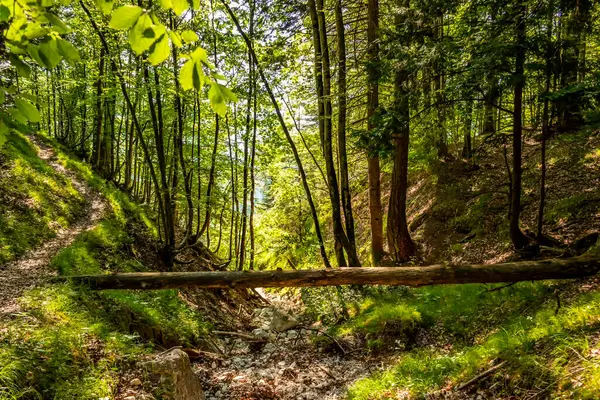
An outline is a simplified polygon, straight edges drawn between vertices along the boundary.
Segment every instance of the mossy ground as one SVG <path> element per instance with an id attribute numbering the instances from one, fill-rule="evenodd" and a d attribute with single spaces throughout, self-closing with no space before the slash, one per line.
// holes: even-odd
<path id="1" fill-rule="evenodd" d="M 588 281 L 586 285 L 542 282 L 536 283 L 522 283 L 491 293 L 482 285 L 469 285 L 425 288 L 406 291 L 399 295 L 392 292 L 375 294 L 364 302 L 355 317 L 340 330 L 341 334 L 366 333 L 368 337 L 382 337 L 398 345 L 391 366 L 383 371 L 357 382 L 348 390 L 349 399 L 378 399 L 419 398 L 463 383 L 500 361 L 508 361 L 500 372 L 475 385 L 469 390 L 481 390 L 488 399 L 512 395 L 521 398 L 536 394 L 545 398 L 600 398 L 599 338 L 598 325 L 600 321 L 600 291 L 596 281 Z M 421 333 L 413 337 L 410 349 L 404 349 L 406 342 L 399 333 L 407 329 L 413 329 L 416 324 Z M 566 297 L 558 310 L 555 292 Z M 384 327 L 390 322 L 396 321 L 396 329 L 385 332 Z"/>
<path id="2" fill-rule="evenodd" d="M 81 214 L 84 204 L 84 199 L 74 188 L 68 178 L 58 173 L 38 156 L 35 148 L 25 136 L 13 133 L 6 144 L 0 149 L 0 265 L 3 265 L 46 240 L 54 236 L 59 229 L 68 227 Z"/>
<path id="3" fill-rule="evenodd" d="M 118 382 L 119 372 L 139 355 L 150 353 L 154 347 L 178 344 L 193 347 L 206 333 L 209 326 L 197 311 L 181 299 L 177 290 L 149 292 L 119 291 L 95 292 L 68 284 L 56 284 L 39 287 L 29 291 L 20 299 L 23 313 L 0 323 L 0 399 L 95 399 L 113 396 Z M 149 214 L 126 195 L 94 174 L 87 165 L 71 157 L 56 143 L 52 143 L 60 162 L 105 196 L 110 205 L 110 212 L 93 228 L 80 234 L 72 244 L 55 255 L 50 266 L 63 275 L 142 271 L 149 268 L 144 258 L 138 255 L 145 253 L 139 246 L 148 246 L 137 242 L 141 235 L 150 243 L 156 231 Z M 29 174 L 38 174 L 30 181 L 26 179 L 14 189 L 17 194 L 43 182 L 44 196 L 52 196 L 52 187 L 71 188 L 61 175 L 53 174 L 41 160 L 37 159 L 33 147 L 22 137 L 16 137 L 16 144 L 9 145 L 9 155 L 16 166 L 25 165 Z M 67 215 L 74 212 L 71 208 L 82 205 L 75 191 L 72 202 L 47 198 L 41 206 L 41 215 L 48 219 L 60 211 Z M 36 245 L 52 233 L 49 227 L 46 235 L 25 243 L 21 252 Z M 15 226 L 24 226 L 30 223 L 23 213 L 14 216 Z M 14 250 L 10 255 L 14 257 L 19 253 Z"/>

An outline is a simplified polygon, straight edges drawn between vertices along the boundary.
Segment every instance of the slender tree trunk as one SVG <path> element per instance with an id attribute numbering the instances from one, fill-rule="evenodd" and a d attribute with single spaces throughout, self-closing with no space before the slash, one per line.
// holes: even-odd
<path id="1" fill-rule="evenodd" d="M 250 199 L 250 213 L 249 222 L 250 244 L 250 258 L 249 269 L 254 271 L 255 257 L 255 238 L 254 225 L 255 203 L 255 159 L 256 147 L 257 125 L 257 89 L 256 80 L 253 80 L 254 88 L 253 92 L 254 96 L 253 103 L 253 132 L 251 148 L 250 175 L 251 184 Z"/>
<path id="2" fill-rule="evenodd" d="M 338 136 L 339 168 L 342 204 L 345 220 L 346 233 L 351 246 L 356 251 L 354 221 L 352 209 L 351 197 L 348 172 L 348 161 L 346 143 L 347 96 L 346 67 L 346 54 L 345 31 L 343 15 L 342 0 L 337 0 L 335 9 L 336 17 L 336 24 L 338 55 Z"/>
<path id="3" fill-rule="evenodd" d="M 367 66 L 368 88 L 367 112 L 368 124 L 367 128 L 370 133 L 376 128 L 374 117 L 379 106 L 379 86 L 378 82 L 380 74 L 379 59 L 378 28 L 379 30 L 379 4 L 378 0 L 368 0 L 368 23 L 367 30 L 368 62 Z M 368 174 L 371 248 L 373 263 L 375 266 L 379 265 L 384 255 L 383 244 L 383 227 L 381 198 L 380 175 L 379 154 L 368 154 Z"/>
<path id="4" fill-rule="evenodd" d="M 467 103 L 465 113 L 465 119 L 463 129 L 463 142 L 462 157 L 467 160 L 470 160 L 472 157 L 472 151 L 471 128 L 472 124 L 473 104 L 472 100 L 468 100 Z"/>
<path id="5" fill-rule="evenodd" d="M 517 249 L 522 249 L 529 243 L 519 226 L 519 220 L 521 209 L 522 163 L 522 102 L 524 82 L 525 79 L 524 72 L 526 37 L 525 22 L 527 8 L 523 0 L 518 0 L 515 18 L 516 24 L 515 28 L 516 32 L 516 44 L 514 98 L 513 135 L 513 159 L 511 204 L 510 223 L 510 234 L 513 245 Z"/>
<path id="6" fill-rule="evenodd" d="M 246 241 L 248 194 L 248 169 L 249 145 L 250 135 L 252 130 L 251 125 L 251 116 L 253 95 L 254 83 L 254 69 L 252 61 L 252 56 L 248 50 L 249 77 L 249 81 L 246 118 L 246 132 L 244 136 L 244 149 L 243 172 L 243 194 L 241 232 L 240 247 L 238 269 L 242 270 L 244 269 L 246 250 Z M 249 34 L 249 40 L 253 41 L 254 29 L 254 1 L 250 1 Z"/>
<path id="7" fill-rule="evenodd" d="M 542 126 L 541 149 L 541 168 L 540 191 L 540 196 L 538 212 L 537 231 L 536 233 L 538 242 L 541 242 L 543 238 L 543 227 L 544 211 L 546 192 L 546 142 L 549 135 L 550 120 L 549 111 L 549 101 L 548 96 L 550 88 L 552 73 L 552 56 L 553 52 L 552 37 L 553 19 L 554 11 L 552 6 L 548 17 L 547 31 L 547 40 L 546 65 L 545 88 L 545 94 L 543 104 Z"/>

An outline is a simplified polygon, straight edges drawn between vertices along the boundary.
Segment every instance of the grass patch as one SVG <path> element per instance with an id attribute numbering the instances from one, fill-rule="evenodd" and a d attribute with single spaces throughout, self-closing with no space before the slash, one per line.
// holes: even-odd
<path id="1" fill-rule="evenodd" d="M 486 293 L 485 299 L 479 294 L 482 286 L 466 285 L 459 287 L 436 287 L 413 290 L 413 299 L 419 299 L 418 303 L 411 303 L 411 297 L 404 299 L 422 314 L 424 323 L 430 330 L 439 329 L 445 331 L 446 341 L 436 343 L 450 345 L 444 351 L 440 349 L 420 348 L 404 353 L 397 364 L 385 371 L 359 381 L 348 390 L 349 399 L 378 399 L 395 398 L 402 393 L 420 397 L 426 393 L 467 381 L 479 372 L 490 367 L 494 360 L 507 360 L 503 379 L 509 379 L 511 394 L 517 395 L 519 390 L 540 390 L 544 388 L 563 398 L 597 398 L 600 394 L 600 366 L 590 356 L 599 351 L 591 342 L 600 322 L 600 293 L 594 292 L 581 295 L 555 315 L 555 303 L 547 301 L 551 285 L 543 283 L 521 283 L 500 292 Z M 353 322 L 354 325 L 368 311 L 363 311 Z"/>
<path id="2" fill-rule="evenodd" d="M 53 237 L 59 229 L 68 227 L 82 211 L 84 200 L 72 185 L 69 179 L 60 174 L 38 157 L 35 147 L 23 135 L 11 133 L 8 141 L 0 150 L 0 265 L 5 263 L 21 255 L 26 251 Z"/>
<path id="3" fill-rule="evenodd" d="M 20 300 L 24 312 L 10 320 L 0 321 L 0 399 L 55 399 L 59 400 L 112 398 L 115 393 L 119 372 L 142 354 L 150 353 L 155 345 L 169 346 L 177 344 L 193 346 L 199 343 L 210 327 L 198 312 L 184 301 L 176 290 L 146 292 L 124 291 L 96 292 L 66 284 L 45 286 L 28 291 Z M 51 140 L 61 163 L 74 170 L 79 177 L 107 197 L 112 211 L 92 229 L 81 233 L 71 245 L 61 250 L 51 261 L 51 266 L 63 275 L 96 274 L 147 270 L 146 266 L 134 256 L 139 227 L 144 224 L 149 235 L 156 234 L 154 224 L 144 209 L 132 201 L 129 196 L 95 175 L 87 165 L 71 158 Z M 17 143 L 24 148 L 10 156 L 16 166 L 24 164 L 41 176 L 49 176 L 56 180 L 56 187 L 63 191 L 68 182 L 40 160 L 33 149 L 23 137 L 17 137 Z M 19 226 L 31 225 L 31 221 L 23 218 L 28 214 L 20 213 L 14 216 Z M 40 187 L 40 195 L 50 196 L 52 192 L 46 187 Z M 75 204 L 65 203 L 63 209 L 70 213 Z M 30 248 L 48 236 L 41 236 L 29 244 Z M 27 184 L 33 188 L 40 181 L 34 180 Z M 24 191 L 23 185 L 14 190 Z"/>

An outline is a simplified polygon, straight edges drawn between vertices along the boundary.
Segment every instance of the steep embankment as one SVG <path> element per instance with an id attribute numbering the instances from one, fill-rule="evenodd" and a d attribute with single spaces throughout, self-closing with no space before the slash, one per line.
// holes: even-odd
<path id="1" fill-rule="evenodd" d="M 70 285 L 48 284 L 44 279 L 56 274 L 71 274 L 140 271 L 164 268 L 156 258 L 156 230 L 148 213 L 125 194 L 95 175 L 89 167 L 66 154 L 57 143 L 41 136 L 26 138 L 15 134 L 0 152 L 3 175 L 0 181 L 1 214 L 0 235 L 3 254 L 0 278 L 0 399 L 32 398 L 75 399 L 126 398 L 131 391 L 151 393 L 155 389 L 150 382 L 134 389 L 124 377 L 135 362 L 152 354 L 155 349 L 163 350 L 175 345 L 191 348 L 211 348 L 210 328 L 215 324 L 230 328 L 228 315 L 238 313 L 234 298 L 226 293 L 181 293 L 175 290 L 151 292 L 113 291 L 98 293 Z M 198 303 L 211 312 L 203 312 Z"/>
<path id="2" fill-rule="evenodd" d="M 503 142 L 504 136 L 498 134 L 476 144 L 477 151 L 472 161 L 468 162 L 457 157 L 442 161 L 435 161 L 432 166 L 411 170 L 409 174 L 408 209 L 409 230 L 419 246 L 421 262 L 427 264 L 443 262 L 456 263 L 496 263 L 515 259 L 508 231 L 508 211 L 509 177 L 507 167 L 511 162 L 510 146 Z M 598 237 L 594 235 L 600 230 L 600 143 L 600 132 L 581 131 L 556 136 L 548 142 L 547 157 L 547 190 L 544 223 L 544 233 L 554 239 L 557 245 L 571 246 L 574 253 L 585 251 Z M 533 134 L 525 138 L 523 152 L 523 182 L 521 226 L 530 236 L 536 232 L 538 208 L 541 154 L 537 135 Z M 359 243 L 368 243 L 368 194 L 366 190 L 356 194 L 354 201 L 359 218 L 358 231 Z M 389 191 L 388 174 L 382 174 L 382 203 L 387 210 Z M 553 253 L 559 255 L 568 251 L 564 249 Z M 585 237 L 581 243 L 576 242 Z"/>

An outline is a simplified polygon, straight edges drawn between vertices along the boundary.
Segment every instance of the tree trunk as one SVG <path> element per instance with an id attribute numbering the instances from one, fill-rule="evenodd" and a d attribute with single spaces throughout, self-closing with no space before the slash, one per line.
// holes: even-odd
<path id="1" fill-rule="evenodd" d="M 394 109 L 397 120 L 396 130 L 393 135 L 394 153 L 394 161 L 388 210 L 387 235 L 389 251 L 396 262 L 406 262 L 416 254 L 416 247 L 410 236 L 407 225 L 406 206 L 408 179 L 408 165 L 410 122 L 408 82 L 409 75 L 401 61 L 395 73 L 394 92 Z M 398 18 L 398 30 L 401 30 L 404 23 L 404 18 Z M 407 8 L 410 6 L 409 0 L 405 0 L 403 6 Z"/>
<path id="2" fill-rule="evenodd" d="M 515 19 L 516 23 L 516 44 L 514 98 L 513 133 L 513 162 L 512 181 L 511 202 L 510 225 L 510 236 L 515 249 L 521 249 L 528 245 L 528 241 L 519 226 L 519 220 L 521 209 L 522 163 L 522 105 L 523 89 L 525 81 L 524 71 L 526 39 L 525 22 L 527 8 L 523 0 L 518 1 Z"/>
<path id="3" fill-rule="evenodd" d="M 355 233 L 350 190 L 348 170 L 348 161 L 346 143 L 347 98 L 346 65 L 346 56 L 345 31 L 343 15 L 342 0 L 337 0 L 335 9 L 338 55 L 338 138 L 339 170 L 342 205 L 345 219 L 346 234 L 351 247 L 356 253 Z"/>
<path id="4" fill-rule="evenodd" d="M 495 264 L 449 266 L 445 265 L 436 265 L 421 267 L 414 266 L 402 268 L 391 267 L 371 268 L 351 268 L 308 270 L 284 270 L 255 272 L 243 271 L 209 272 L 178 272 L 164 273 L 158 272 L 110 274 L 87 276 L 64 276 L 53 278 L 53 281 L 86 284 L 95 290 L 114 289 L 132 289 L 149 290 L 188 287 L 217 288 L 227 289 L 236 288 L 277 287 L 308 287 L 350 285 L 360 285 L 418 286 L 450 284 L 514 282 L 555 279 L 575 279 L 594 275 L 600 271 L 600 260 L 580 257 L 569 259 L 555 259 L 539 261 L 529 261 Z"/>
<path id="5" fill-rule="evenodd" d="M 367 116 L 368 121 L 367 126 L 368 131 L 371 132 L 376 128 L 374 117 L 379 106 L 379 87 L 378 82 L 380 74 L 379 59 L 378 28 L 379 30 L 379 4 L 378 0 L 368 0 L 368 15 L 367 38 L 368 55 L 367 74 L 368 83 Z M 376 152 L 375 154 L 368 154 L 368 177 L 371 244 L 372 260 L 374 265 L 379 265 L 384 255 L 383 242 L 383 227 L 381 197 L 379 156 Z"/>

